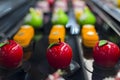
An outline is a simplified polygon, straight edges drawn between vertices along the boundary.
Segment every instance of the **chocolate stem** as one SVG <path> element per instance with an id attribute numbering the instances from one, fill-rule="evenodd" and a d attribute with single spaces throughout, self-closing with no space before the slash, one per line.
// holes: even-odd
<path id="1" fill-rule="evenodd" d="M 61 42 L 61 38 L 59 38 L 59 44 Z"/>

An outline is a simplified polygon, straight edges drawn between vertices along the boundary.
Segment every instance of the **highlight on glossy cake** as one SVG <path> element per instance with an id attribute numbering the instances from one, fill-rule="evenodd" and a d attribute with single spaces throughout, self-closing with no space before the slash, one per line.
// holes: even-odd
<path id="1" fill-rule="evenodd" d="M 99 37 L 94 26 L 92 25 L 84 25 L 82 28 L 81 32 L 83 45 L 87 47 L 91 47 L 91 48 L 95 46 L 96 42 L 100 41 L 99 40 Z"/>
<path id="2" fill-rule="evenodd" d="M 62 25 L 54 25 L 51 30 L 49 36 L 49 43 L 52 44 L 50 43 L 54 43 L 58 42 L 59 37 L 63 43 L 65 40 L 65 32 L 66 34 L 65 27 Z"/>

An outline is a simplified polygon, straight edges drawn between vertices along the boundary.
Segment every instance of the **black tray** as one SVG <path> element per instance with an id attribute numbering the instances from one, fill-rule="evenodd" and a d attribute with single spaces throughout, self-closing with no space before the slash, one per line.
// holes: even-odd
<path id="1" fill-rule="evenodd" d="M 4 69 L 0 68 L 0 80 L 25 80 L 26 71 L 28 70 L 30 65 L 29 64 L 28 62 L 22 62 L 22 65 L 19 67 L 15 69 L 9 70 Z"/>
<path id="2" fill-rule="evenodd" d="M 48 43 L 48 37 L 50 30 L 52 26 L 51 21 L 50 23 L 51 14 L 47 14 L 49 15 L 46 15 L 46 19 L 48 19 L 49 20 L 45 22 L 47 23 L 43 25 L 43 27 L 37 30 L 36 29 L 36 34 L 40 34 L 42 36 L 39 40 L 35 41 L 33 45 L 32 44 L 33 53 L 32 51 L 32 56 L 29 61 L 25 62 L 24 63 L 22 67 L 14 73 L 14 72 L 9 76 L 1 80 L 45 80 L 46 77 L 50 74 L 54 72 L 49 65 L 46 59 L 46 51 L 49 44 Z M 67 33 L 65 42 L 66 42 L 72 47 L 73 51 L 73 56 L 72 63 L 75 63 L 75 66 L 77 63 L 77 65 L 74 69 L 72 73 L 67 73 L 69 74 L 62 76 L 67 80 L 101 80 L 106 77 L 110 76 L 114 76 L 116 73 L 116 69 L 114 70 L 102 70 L 93 65 L 92 52 L 92 48 L 87 48 L 84 46 L 82 44 L 81 36 L 79 35 L 75 35 L 77 36 L 70 35 L 69 29 L 67 29 Z M 100 16 L 95 13 L 95 14 L 97 18 L 96 29 L 101 40 L 102 39 L 106 39 L 114 42 L 120 46 L 120 38 L 119 36 L 104 20 L 100 18 Z M 87 62 L 86 61 L 91 64 L 86 64 Z"/>

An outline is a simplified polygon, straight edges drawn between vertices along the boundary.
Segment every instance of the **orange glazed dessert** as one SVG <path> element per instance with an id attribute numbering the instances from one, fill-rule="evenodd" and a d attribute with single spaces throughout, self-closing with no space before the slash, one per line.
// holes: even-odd
<path id="1" fill-rule="evenodd" d="M 92 25 L 90 25 L 86 24 L 88 25 L 83 25 L 81 32 L 81 34 L 83 34 L 87 32 L 88 31 L 92 31 L 96 32 L 96 30 L 94 26 Z"/>
<path id="2" fill-rule="evenodd" d="M 58 42 L 59 37 L 63 43 L 65 39 L 65 32 L 66 34 L 65 27 L 62 25 L 54 25 L 51 30 L 49 36 L 49 44 Z"/>
<path id="3" fill-rule="evenodd" d="M 87 32 L 82 36 L 83 40 L 83 44 L 87 47 L 94 47 L 95 44 L 97 44 L 95 43 L 99 41 L 99 38 L 97 33 L 92 31 L 89 31 Z"/>
<path id="4" fill-rule="evenodd" d="M 83 45 L 87 47 L 91 47 L 91 48 L 95 46 L 96 42 L 100 41 L 99 40 L 99 37 L 93 25 L 84 25 L 82 29 L 82 39 Z"/>
<path id="5" fill-rule="evenodd" d="M 32 26 L 28 25 L 25 25 L 21 26 L 18 32 L 14 35 L 13 39 L 23 47 L 24 53 L 23 59 L 26 60 L 28 60 L 30 58 L 31 54 L 30 45 L 32 40 L 34 36 L 34 28 Z"/>

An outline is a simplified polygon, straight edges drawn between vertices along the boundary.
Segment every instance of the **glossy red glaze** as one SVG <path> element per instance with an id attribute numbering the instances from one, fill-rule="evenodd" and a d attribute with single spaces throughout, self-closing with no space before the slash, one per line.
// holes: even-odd
<path id="1" fill-rule="evenodd" d="M 23 51 L 21 46 L 14 41 L 13 40 L 9 40 L 9 43 L 5 45 L 0 48 L 0 65 L 1 67 L 9 69 L 18 67 L 18 66 L 22 60 L 23 55 Z"/>
<path id="2" fill-rule="evenodd" d="M 53 46 L 47 49 L 47 54 L 46 54 L 48 62 L 52 67 L 57 69 L 60 68 L 67 68 L 69 65 L 71 61 L 72 57 L 72 49 L 68 44 L 64 42 L 61 42 L 56 45 L 53 45 Z"/>
<path id="3" fill-rule="evenodd" d="M 108 42 L 108 43 L 102 46 L 98 46 L 99 42 L 96 44 L 93 50 L 93 57 L 96 64 L 102 67 L 106 67 L 109 68 L 107 67 L 111 68 L 115 66 L 118 61 L 118 60 L 120 57 L 120 52 L 119 48 L 116 44 L 109 41 Z"/>

